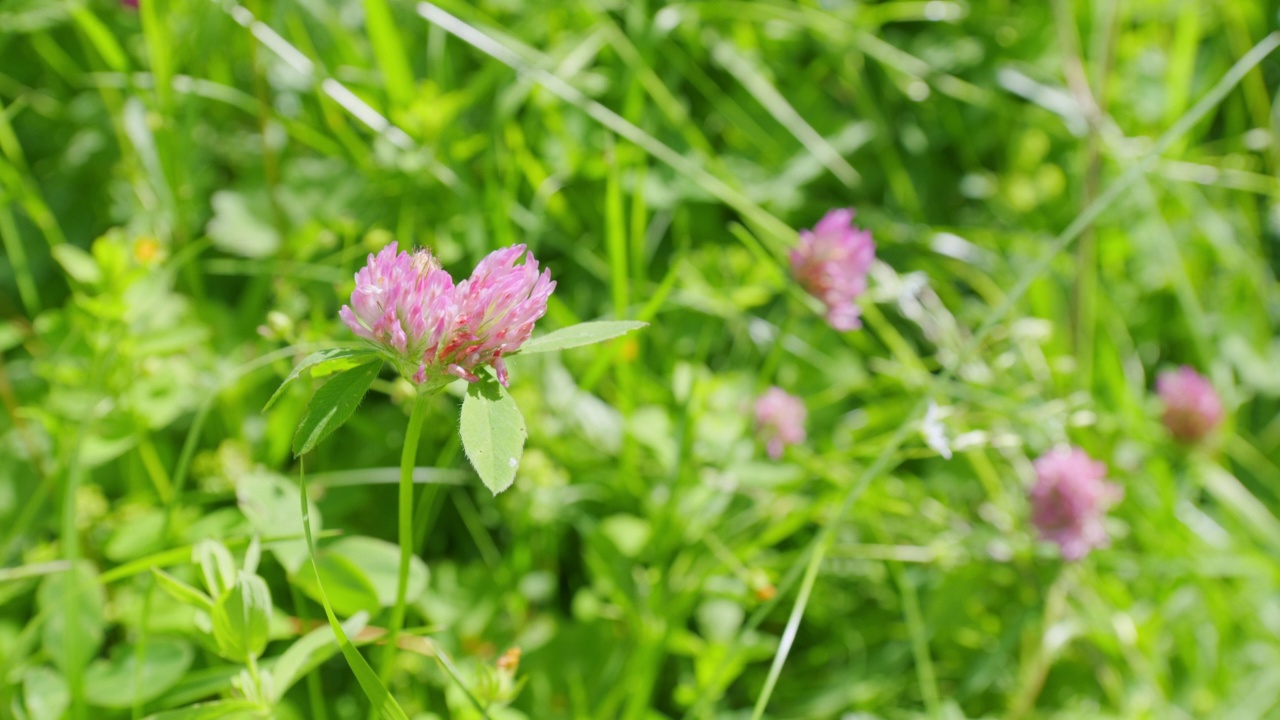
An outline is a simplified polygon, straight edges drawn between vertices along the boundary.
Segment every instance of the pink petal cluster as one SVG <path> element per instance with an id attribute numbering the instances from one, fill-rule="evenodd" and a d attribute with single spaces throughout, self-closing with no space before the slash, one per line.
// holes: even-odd
<path id="1" fill-rule="evenodd" d="M 800 231 L 800 244 L 791 251 L 790 260 L 794 276 L 808 292 L 822 301 L 827 307 L 826 319 L 833 328 L 840 331 L 849 331 L 861 327 L 860 310 L 854 301 L 867 289 L 867 274 L 875 256 L 875 246 L 870 231 L 857 228 L 852 222 L 855 214 L 853 209 L 835 209 L 828 212 L 813 229 Z"/>
<path id="2" fill-rule="evenodd" d="M 771 387 L 755 401 L 754 410 L 757 435 L 766 445 L 769 456 L 776 460 L 780 458 L 786 446 L 801 443 L 806 439 L 805 423 L 807 416 L 807 411 L 801 399 L 777 387 Z"/>
<path id="3" fill-rule="evenodd" d="M 1057 543 L 1066 560 L 1079 560 L 1094 548 L 1103 546 L 1108 542 L 1102 519 L 1108 507 L 1121 498 L 1121 489 L 1105 480 L 1106 464 L 1095 461 L 1081 449 L 1072 447 L 1050 450 L 1034 462 L 1037 481 L 1030 491 L 1033 522 L 1042 538 Z"/>
<path id="4" fill-rule="evenodd" d="M 1210 382 L 1187 365 L 1178 369 L 1161 373 L 1157 378 L 1156 389 L 1164 405 L 1163 422 L 1174 438 L 1181 442 L 1192 443 L 1199 441 L 1212 431 L 1221 421 L 1224 413 L 1222 403 Z"/>
<path id="5" fill-rule="evenodd" d="M 537 262 L 521 243 L 494 251 L 480 262 L 470 277 L 457 284 L 428 250 L 400 253 L 394 241 L 376 255 L 370 254 L 366 266 L 356 273 L 351 302 L 340 309 L 340 317 L 353 332 L 379 347 L 395 361 L 401 373 L 419 384 L 443 384 L 455 377 L 477 382 L 476 367 L 491 364 L 501 384 L 508 385 L 508 374 L 502 357 L 515 352 L 530 337 L 535 322 L 545 314 L 549 297 L 556 285 L 547 270 L 539 275 Z"/>

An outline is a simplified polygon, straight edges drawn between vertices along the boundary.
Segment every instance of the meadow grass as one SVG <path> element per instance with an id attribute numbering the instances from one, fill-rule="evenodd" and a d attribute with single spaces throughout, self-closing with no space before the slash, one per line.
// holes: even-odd
<path id="1" fill-rule="evenodd" d="M 725 718 L 1265 718 L 1280 713 L 1280 322 L 1276 3 L 915 1 L 481 2 L 158 0 L 127 4 L 12 0 L 0 8 L 0 714 L 21 718 Z M 593 319 L 646 321 L 649 326 L 592 348 L 512 356 L 510 392 L 529 434 L 513 487 L 493 496 L 464 458 L 458 418 L 466 383 L 417 399 L 408 380 L 383 371 L 346 424 L 299 459 L 292 454 L 314 391 L 347 366 L 319 365 L 271 396 L 303 357 L 354 345 L 337 315 L 366 256 L 391 242 L 428 248 L 458 278 L 494 248 L 525 242 L 558 283 L 536 335 Z M 1037 536 L 1027 495 L 1038 455 L 1068 443 L 1086 450 L 1125 494 L 1103 519 L 1110 544 L 1073 563 Z M 790 268 L 798 230 L 851 206 L 878 246 L 858 331 L 836 332 Z M 1200 443 L 1177 443 L 1162 424 L 1155 375 L 1182 364 L 1197 368 L 1223 398 L 1225 421 Z M 774 385 L 804 400 L 807 438 L 772 461 L 751 422 L 752 400 Z"/>

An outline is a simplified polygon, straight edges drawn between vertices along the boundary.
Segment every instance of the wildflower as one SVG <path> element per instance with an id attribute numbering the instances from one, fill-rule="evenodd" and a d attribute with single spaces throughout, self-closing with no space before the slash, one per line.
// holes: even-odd
<path id="1" fill-rule="evenodd" d="M 944 458 L 948 460 L 952 458 L 952 451 L 945 433 L 945 428 L 941 420 L 942 412 L 935 402 L 930 400 L 926 414 L 921 423 L 921 433 L 927 445 Z"/>
<path id="2" fill-rule="evenodd" d="M 775 460 L 780 458 L 785 446 L 804 442 L 806 436 L 805 425 L 807 410 L 801 400 L 777 387 L 771 387 L 756 400 L 754 408 L 757 435 L 766 445 L 769 456 Z"/>
<path id="3" fill-rule="evenodd" d="M 480 364 L 492 364 L 502 385 L 507 386 L 507 372 L 502 356 L 516 351 L 531 335 L 535 322 L 545 314 L 549 297 L 555 286 L 548 270 L 539 275 L 537 262 L 531 254 L 525 255 L 525 245 L 518 244 L 492 252 L 478 264 L 471 277 L 458 285 L 455 292 L 458 308 L 455 333 L 442 352 L 460 372 L 455 373 L 473 383 L 477 378 L 469 371 Z M 523 255 L 525 264 L 514 265 Z"/>
<path id="4" fill-rule="evenodd" d="M 800 231 L 800 245 L 792 250 L 790 258 L 793 274 L 809 293 L 821 300 L 827 307 L 826 319 L 833 328 L 841 332 L 861 328 L 860 311 L 855 301 L 867 288 L 866 277 L 875 255 L 875 247 L 870 231 L 859 229 L 851 223 L 856 212 L 851 209 L 837 209 L 829 211 L 813 229 Z"/>
<path id="5" fill-rule="evenodd" d="M 369 255 L 366 266 L 355 274 L 356 285 L 349 304 L 340 309 L 340 317 L 353 332 L 381 349 L 396 365 L 400 372 L 417 384 L 443 384 L 455 377 L 477 382 L 476 367 L 490 364 L 504 387 L 509 380 L 503 357 L 516 351 L 531 334 L 534 324 L 546 311 L 547 301 L 555 286 L 548 270 L 539 275 L 536 259 L 520 244 L 496 250 L 480 262 L 470 278 L 456 285 L 430 251 L 400 252 L 394 241 L 376 255 Z M 524 256 L 524 264 L 514 264 Z"/>
<path id="6" fill-rule="evenodd" d="M 1185 443 L 1193 443 L 1202 439 L 1219 424 L 1223 417 L 1223 406 L 1215 390 L 1208 380 L 1187 365 L 1178 369 L 1161 373 L 1156 380 L 1157 392 L 1164 405 L 1163 422 L 1175 439 Z"/>
<path id="7" fill-rule="evenodd" d="M 1072 447 L 1051 450 L 1033 462 L 1038 479 L 1029 492 L 1033 511 L 1032 520 L 1042 538 L 1057 543 L 1066 560 L 1077 560 L 1088 554 L 1091 549 L 1104 546 L 1108 540 L 1102 520 L 1107 508 L 1121 497 L 1121 489 L 1105 480 L 1106 464 L 1095 461 L 1081 449 Z"/>

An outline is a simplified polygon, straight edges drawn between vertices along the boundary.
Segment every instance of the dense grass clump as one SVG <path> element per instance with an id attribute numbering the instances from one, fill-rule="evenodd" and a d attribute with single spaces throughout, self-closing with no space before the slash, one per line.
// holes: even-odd
<path id="1" fill-rule="evenodd" d="M 503 2 L 348 0 L 6 0 L 0 7 L 0 719 L 554 719 L 1263 718 L 1280 714 L 1280 114 L 1277 3 L 758 0 Z"/>

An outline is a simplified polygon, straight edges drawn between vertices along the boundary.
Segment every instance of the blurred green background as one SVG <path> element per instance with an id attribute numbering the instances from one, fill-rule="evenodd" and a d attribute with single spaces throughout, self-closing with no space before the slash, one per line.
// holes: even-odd
<path id="1" fill-rule="evenodd" d="M 494 499 L 473 477 L 457 447 L 457 394 L 435 397 L 419 455 L 422 479 L 446 490 L 419 510 L 420 557 L 409 623 L 423 643 L 399 654 L 388 685 L 410 718 L 808 718 L 1260 718 L 1280 716 L 1280 204 L 1278 3 L 1171 0 L 800 2 L 389 2 L 385 0 L 142 0 L 140 9 L 101 0 L 0 1 L 0 685 L 0 718 L 366 718 L 369 703 L 323 626 L 294 680 L 257 699 L 210 639 L 208 618 L 161 589 L 153 565 L 199 588 L 191 545 L 212 537 L 242 563 L 254 535 L 267 539 L 258 567 L 275 607 L 263 664 L 280 681 L 287 647 L 324 618 L 299 532 L 298 470 L 288 445 L 314 382 L 295 383 L 268 413 L 262 404 L 306 352 L 353 339 L 336 315 L 366 254 L 393 240 L 430 247 L 457 276 L 499 245 L 527 242 L 559 283 L 541 332 L 596 317 L 649 320 L 650 328 L 602 347 L 512 359 L 512 387 L 531 434 L 515 487 Z M 409 388 L 384 374 L 350 423 L 306 459 L 330 598 L 354 631 L 384 622 L 394 581 L 396 473 Z M 1106 520 L 1113 546 L 1068 565 L 1028 527 L 1029 459 L 1066 440 L 1102 459 L 1127 495 Z M 879 246 L 861 332 L 835 334 L 786 274 L 786 248 L 830 208 L 852 206 Z M 1211 377 L 1229 409 L 1225 425 L 1204 447 L 1180 449 L 1165 435 L 1151 388 L 1155 372 L 1185 362 Z M 774 383 L 806 399 L 810 442 L 772 463 L 751 436 L 749 401 Z M 942 458 L 918 432 L 929 400 L 954 453 Z M 512 646 L 523 651 L 515 676 L 499 658 Z"/>

